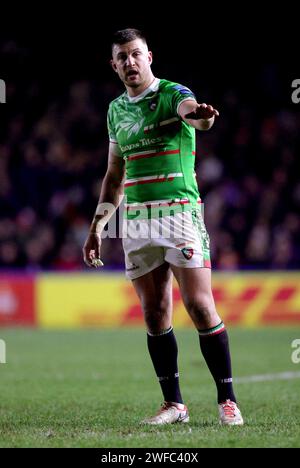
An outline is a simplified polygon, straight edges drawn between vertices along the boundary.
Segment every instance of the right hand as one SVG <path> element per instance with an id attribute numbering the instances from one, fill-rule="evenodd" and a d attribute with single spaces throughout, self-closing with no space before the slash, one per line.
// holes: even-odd
<path id="1" fill-rule="evenodd" d="M 197 106 L 194 111 L 189 113 L 185 115 L 185 118 L 195 120 L 203 119 L 206 120 L 210 119 L 215 116 L 219 116 L 219 112 L 210 105 L 208 105 L 204 103 L 200 104 L 197 104 Z"/>
<path id="2" fill-rule="evenodd" d="M 97 268 L 97 267 L 94 263 L 93 265 L 93 260 L 98 259 L 100 260 L 101 239 L 101 234 L 93 233 L 89 233 L 89 234 L 84 244 L 83 249 L 83 255 L 84 261 L 87 266 Z"/>

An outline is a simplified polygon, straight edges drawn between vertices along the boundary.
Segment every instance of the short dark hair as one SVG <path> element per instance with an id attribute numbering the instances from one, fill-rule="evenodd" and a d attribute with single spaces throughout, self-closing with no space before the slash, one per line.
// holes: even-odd
<path id="1" fill-rule="evenodd" d="M 144 35 L 140 30 L 132 28 L 128 28 L 121 30 L 117 31 L 113 34 L 112 41 L 111 45 L 113 50 L 114 45 L 122 45 L 128 42 L 132 41 L 136 39 L 140 39 L 144 42 L 147 43 Z"/>

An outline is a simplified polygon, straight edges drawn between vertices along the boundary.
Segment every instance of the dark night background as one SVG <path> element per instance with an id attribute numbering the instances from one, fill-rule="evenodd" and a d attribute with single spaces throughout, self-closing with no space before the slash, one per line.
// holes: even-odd
<path id="1" fill-rule="evenodd" d="M 294 9 L 270 6 L 263 14 L 260 7 L 221 8 L 213 4 L 211 12 L 186 5 L 168 6 L 163 10 L 154 5 L 141 5 L 111 6 L 109 11 L 102 6 L 93 7 L 87 4 L 65 9 L 51 4 L 32 9 L 32 13 L 17 11 L 2 14 L 0 38 L 0 78 L 6 81 L 8 103 L 0 105 L 0 266 L 5 269 L 45 270 L 85 269 L 81 257 L 81 248 L 97 203 L 100 184 L 105 172 L 107 151 L 106 113 L 109 102 L 123 92 L 123 87 L 110 67 L 110 37 L 115 30 L 131 27 L 142 29 L 148 38 L 148 44 L 154 55 L 153 71 L 156 76 L 185 84 L 194 91 L 199 101 L 212 103 L 220 112 L 220 117 L 211 131 L 198 136 L 196 169 L 200 191 L 206 207 L 206 221 L 212 242 L 212 258 L 215 268 L 231 270 L 242 269 L 297 269 L 300 261 L 300 225 L 299 221 L 300 193 L 299 172 L 300 128 L 299 105 L 291 103 L 292 81 L 300 76 Z M 106 240 L 103 245 L 103 257 L 107 268 L 122 268 L 123 256 L 120 240 Z"/>

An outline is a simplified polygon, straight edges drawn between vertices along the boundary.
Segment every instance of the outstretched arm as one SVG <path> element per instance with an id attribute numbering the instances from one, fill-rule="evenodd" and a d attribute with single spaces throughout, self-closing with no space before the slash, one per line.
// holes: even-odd
<path id="1" fill-rule="evenodd" d="M 178 112 L 181 118 L 190 125 L 199 130 L 209 130 L 212 126 L 214 122 L 216 116 L 219 116 L 219 112 L 210 105 L 204 104 L 206 103 L 199 104 L 194 100 L 187 100 L 183 101 L 179 107 Z"/>

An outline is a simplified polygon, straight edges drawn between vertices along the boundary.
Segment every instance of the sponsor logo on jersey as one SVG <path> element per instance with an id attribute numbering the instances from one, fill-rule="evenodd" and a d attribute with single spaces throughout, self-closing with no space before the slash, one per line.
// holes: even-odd
<path id="1" fill-rule="evenodd" d="M 192 257 L 194 253 L 194 252 L 193 248 L 185 248 L 181 249 L 181 251 L 184 257 L 188 260 L 190 260 Z"/>

